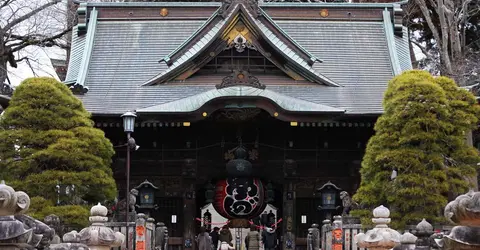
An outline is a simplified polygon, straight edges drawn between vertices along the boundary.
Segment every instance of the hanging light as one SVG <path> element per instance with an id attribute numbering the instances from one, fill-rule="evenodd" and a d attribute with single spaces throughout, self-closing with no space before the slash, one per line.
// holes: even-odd
<path id="1" fill-rule="evenodd" d="M 134 132 L 134 127 L 136 115 L 134 112 L 129 111 L 120 116 L 123 118 L 123 122 L 124 132 L 130 133 Z"/>

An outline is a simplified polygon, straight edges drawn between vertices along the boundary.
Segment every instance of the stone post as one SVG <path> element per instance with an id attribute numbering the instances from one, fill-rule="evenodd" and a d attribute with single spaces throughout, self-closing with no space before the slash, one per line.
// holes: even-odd
<path id="1" fill-rule="evenodd" d="M 168 250 L 169 248 L 168 249 L 169 243 L 169 238 L 168 229 L 166 228 L 164 232 L 165 236 L 164 234 L 164 244 L 163 248 L 164 250 Z"/>
<path id="2" fill-rule="evenodd" d="M 377 225 L 371 230 L 369 230 L 365 233 L 360 233 L 356 235 L 354 239 L 360 248 L 367 248 L 370 250 L 388 250 L 400 244 L 400 233 L 388 227 L 387 223 L 388 224 L 391 222 L 389 209 L 383 206 L 379 206 L 373 210 L 373 217 L 372 222 Z"/>
<path id="3" fill-rule="evenodd" d="M 53 214 L 52 214 L 50 215 L 49 215 L 44 218 L 44 222 L 51 228 L 55 230 L 55 234 L 52 239 L 51 244 L 57 244 L 61 243 L 60 236 L 59 238 L 59 234 L 62 230 L 61 229 L 61 222 L 59 217 Z"/>
<path id="4" fill-rule="evenodd" d="M 457 225 L 451 231 L 449 235 L 444 236 L 442 240 L 438 242 L 440 246 L 447 250 L 463 250 L 480 249 L 480 192 L 474 192 L 472 191 L 466 194 L 458 196 L 455 200 L 449 203 L 445 208 L 444 215 L 449 221 Z"/>
<path id="5" fill-rule="evenodd" d="M 342 227 L 343 223 L 342 221 L 342 217 L 337 215 L 333 217 L 334 220 L 332 224 L 333 224 L 332 227 L 332 250 L 343 250 L 343 231 Z"/>
<path id="6" fill-rule="evenodd" d="M 321 239 L 319 225 L 315 223 L 311 225 L 312 232 L 313 248 L 315 250 L 319 250 L 321 248 L 320 237 Z"/>
<path id="7" fill-rule="evenodd" d="M 141 213 L 140 213 L 138 214 L 137 214 L 135 230 L 135 249 L 138 250 L 146 250 L 146 223 L 145 214 Z"/>
<path id="8" fill-rule="evenodd" d="M 146 245 L 146 249 L 151 250 L 153 250 L 154 246 L 156 246 L 155 241 L 155 219 L 151 218 L 147 218 L 146 225 L 146 240 L 147 238 Z"/>
<path id="9" fill-rule="evenodd" d="M 434 234 L 433 227 L 433 226 L 424 219 L 416 226 L 415 235 L 418 237 L 415 243 L 415 250 L 430 250 L 431 246 L 431 242 L 430 237 Z"/>
<path id="10" fill-rule="evenodd" d="M 322 236 L 321 237 L 322 243 L 321 249 L 326 250 L 332 250 L 330 249 L 332 248 L 327 246 L 331 244 L 328 236 L 332 236 L 331 235 L 330 233 L 332 229 L 331 227 L 331 223 L 329 219 L 327 219 L 322 222 L 323 223 L 321 231 Z"/>
<path id="11" fill-rule="evenodd" d="M 313 228 L 309 228 L 308 230 L 307 239 L 307 250 L 314 250 L 313 243 Z"/>
<path id="12" fill-rule="evenodd" d="M 77 231 L 72 231 L 64 234 L 63 239 L 63 243 L 54 244 L 50 245 L 49 250 L 89 250 L 88 246 L 84 244 L 80 243 L 81 236 L 80 235 Z"/>
<path id="13" fill-rule="evenodd" d="M 405 232 L 400 238 L 400 245 L 395 246 L 393 249 L 394 250 L 414 250 L 415 248 L 415 244 L 417 240 L 417 237 L 414 235 L 408 232 Z"/>
<path id="14" fill-rule="evenodd" d="M 166 228 L 164 223 L 162 222 L 158 222 L 157 225 L 155 232 L 155 250 L 165 250 L 165 232 Z"/>
<path id="15" fill-rule="evenodd" d="M 89 220 L 92 224 L 88 227 L 83 229 L 79 232 L 80 238 L 80 242 L 88 246 L 90 250 L 109 250 L 113 247 L 118 247 L 122 245 L 125 240 L 125 236 L 119 232 L 115 232 L 111 229 L 105 226 L 105 224 L 108 220 L 107 215 L 108 211 L 106 207 L 98 203 L 98 205 L 92 207 L 90 211 L 91 217 L 90 215 Z"/>
<path id="16" fill-rule="evenodd" d="M 5 185 L 4 181 L 0 181 L 0 249 L 11 250 L 17 250 L 36 247 L 36 246 L 40 241 L 40 239 L 34 238 L 33 228 L 26 229 L 23 223 L 13 216 L 22 214 L 28 210 L 30 203 L 29 195 L 21 191 L 15 191 L 12 187 Z"/>

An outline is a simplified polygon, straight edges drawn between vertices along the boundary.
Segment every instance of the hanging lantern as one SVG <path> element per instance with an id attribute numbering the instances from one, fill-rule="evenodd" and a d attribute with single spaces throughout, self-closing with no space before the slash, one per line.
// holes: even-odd
<path id="1" fill-rule="evenodd" d="M 251 219 L 258 216 L 264 209 L 266 205 L 265 198 L 265 189 L 262 183 L 259 179 L 251 178 L 228 178 L 223 180 L 218 181 L 216 187 L 214 207 L 219 214 L 229 219 Z"/>
<path id="2" fill-rule="evenodd" d="M 213 200 L 215 195 L 214 191 L 215 187 L 209 182 L 205 187 L 205 193 L 206 203 L 213 203 Z"/>
<path id="3" fill-rule="evenodd" d="M 247 159 L 248 154 L 247 151 L 242 147 L 240 146 L 235 149 L 234 154 L 235 158 L 229 161 L 226 165 L 226 169 L 229 176 L 244 176 L 242 177 L 250 176 L 252 172 L 252 165 Z"/>

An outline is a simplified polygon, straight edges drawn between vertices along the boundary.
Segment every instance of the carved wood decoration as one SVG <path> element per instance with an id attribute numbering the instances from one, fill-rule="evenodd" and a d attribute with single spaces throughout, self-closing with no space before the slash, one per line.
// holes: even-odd
<path id="1" fill-rule="evenodd" d="M 228 108 L 230 109 L 226 109 L 221 112 L 216 116 L 216 120 L 223 120 L 240 121 L 244 121 L 253 119 L 255 117 L 261 113 L 261 110 L 256 108 L 242 108 L 238 109 Z"/>
<path id="2" fill-rule="evenodd" d="M 261 89 L 265 89 L 266 86 L 261 83 L 260 82 L 257 77 L 256 77 L 252 75 L 247 71 L 239 70 L 234 70 L 232 74 L 228 76 L 224 77 L 221 84 L 217 84 L 215 88 L 220 89 L 228 87 L 240 85 L 253 87 Z"/>
<path id="3" fill-rule="evenodd" d="M 225 49 L 226 50 L 233 48 L 235 48 L 237 52 L 241 53 L 245 51 L 246 48 L 254 50 L 257 50 L 253 44 L 245 38 L 242 34 L 238 34 L 232 41 L 233 42 L 229 43 Z"/>
<path id="4" fill-rule="evenodd" d="M 252 150 L 248 150 L 248 159 L 249 161 L 253 161 L 258 160 L 259 156 L 259 153 L 257 149 L 250 149 Z M 224 153 L 224 159 L 227 161 L 232 160 L 235 158 L 234 153 L 237 147 L 236 147 L 232 149 L 231 149 Z"/>
<path id="5" fill-rule="evenodd" d="M 222 2 L 222 6 L 220 9 L 219 14 L 224 18 L 226 18 L 231 10 L 233 8 L 238 4 L 243 4 L 253 17 L 256 18 L 260 15 L 261 15 L 261 11 L 259 6 L 258 4 L 258 0 L 225 0 Z"/>

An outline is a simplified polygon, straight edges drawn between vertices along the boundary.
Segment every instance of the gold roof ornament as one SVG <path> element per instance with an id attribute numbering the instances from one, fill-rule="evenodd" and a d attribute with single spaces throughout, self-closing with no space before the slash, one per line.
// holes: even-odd
<path id="1" fill-rule="evenodd" d="M 320 16 L 324 18 L 328 17 L 329 15 L 329 13 L 327 9 L 322 9 L 320 12 Z"/>
<path id="2" fill-rule="evenodd" d="M 169 13 L 168 9 L 167 8 L 163 8 L 160 10 L 160 14 L 162 17 L 166 17 Z"/>

